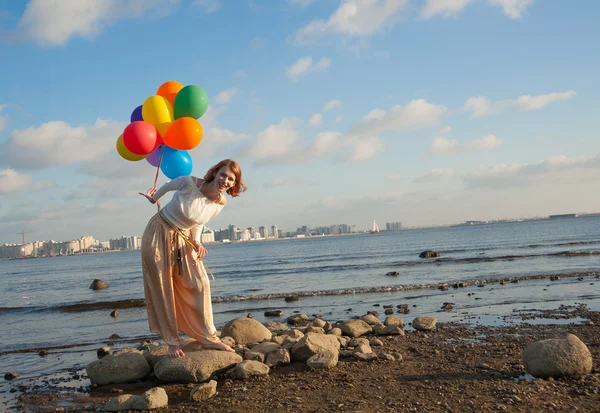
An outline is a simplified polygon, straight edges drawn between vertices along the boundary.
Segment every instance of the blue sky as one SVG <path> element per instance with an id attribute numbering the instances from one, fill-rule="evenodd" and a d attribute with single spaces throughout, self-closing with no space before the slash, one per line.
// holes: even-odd
<path id="1" fill-rule="evenodd" d="M 597 193 L 600 144 L 598 126 L 600 56 L 598 52 L 600 3 L 590 0 L 572 3 L 556 0 L 101 0 L 0 0 L 0 243 L 20 242 L 20 230 L 35 231 L 31 238 L 64 240 L 91 234 L 99 239 L 140 234 L 155 209 L 136 193 L 152 186 L 155 171 L 146 161 L 128 162 L 118 156 L 114 144 L 129 120 L 130 113 L 168 79 L 204 87 L 211 98 L 208 112 L 199 119 L 205 130 L 203 142 L 191 151 L 196 176 L 226 156 L 240 161 L 249 190 L 229 204 L 209 227 L 276 225 L 290 231 L 302 225 L 356 224 L 366 230 L 375 218 L 381 226 L 392 220 L 412 226 L 458 223 L 465 220 L 507 218 L 600 210 Z"/>

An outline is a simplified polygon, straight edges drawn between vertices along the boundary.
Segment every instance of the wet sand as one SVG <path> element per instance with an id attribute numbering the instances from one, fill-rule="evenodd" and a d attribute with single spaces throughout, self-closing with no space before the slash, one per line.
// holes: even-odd
<path id="1" fill-rule="evenodd" d="M 83 371 L 72 371 L 59 376 L 16 387 L 22 392 L 18 399 L 17 411 L 42 412 L 68 411 L 75 412 L 95 412 L 109 399 L 121 393 L 139 394 L 152 387 L 160 386 L 166 389 L 169 396 L 169 406 L 159 412 L 235 412 L 262 413 L 270 411 L 303 412 L 402 412 L 406 411 L 459 412 L 545 412 L 599 411 L 600 393 L 600 312 L 592 311 L 582 304 L 554 309 L 511 313 L 505 320 L 524 323 L 494 327 L 478 326 L 466 321 L 439 323 L 435 330 L 425 333 L 406 328 L 406 336 L 383 337 L 384 346 L 375 351 L 396 351 L 403 356 L 403 361 L 385 361 L 381 359 L 369 362 L 340 359 L 339 365 L 330 370 L 309 370 L 303 362 L 272 369 L 268 377 L 239 381 L 222 377 L 219 381 L 217 395 L 208 401 L 194 403 L 188 399 L 192 385 L 163 384 L 157 381 L 142 381 L 132 384 L 103 386 L 91 389 Z M 567 334 L 574 333 L 589 347 L 594 360 L 592 373 L 583 378 L 548 380 L 534 379 L 525 373 L 521 358 L 524 347 L 533 341 Z"/>

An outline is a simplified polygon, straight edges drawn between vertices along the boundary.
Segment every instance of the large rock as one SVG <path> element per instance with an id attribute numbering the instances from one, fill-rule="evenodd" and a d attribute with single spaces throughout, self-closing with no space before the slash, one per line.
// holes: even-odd
<path id="1" fill-rule="evenodd" d="M 261 342 L 265 340 L 271 340 L 272 336 L 271 331 L 257 320 L 250 318 L 243 317 L 232 320 L 225 325 L 222 330 L 222 336 L 229 336 L 233 338 L 237 344 L 246 345 L 244 344 Z"/>
<path id="2" fill-rule="evenodd" d="M 372 330 L 371 326 L 362 320 L 349 320 L 337 326 L 342 330 L 345 335 L 352 337 L 359 337 L 363 335 L 371 332 Z"/>
<path id="3" fill-rule="evenodd" d="M 560 377 L 583 376 L 589 373 L 592 368 L 592 356 L 587 346 L 576 336 L 572 334 L 568 334 L 565 338 L 559 338 L 547 339 L 531 343 L 523 350 L 523 361 L 526 371 L 533 376 L 539 378 Z"/>
<path id="4" fill-rule="evenodd" d="M 162 359 L 155 365 L 154 370 L 156 377 L 165 382 L 189 383 L 206 381 L 211 377 L 226 371 L 242 361 L 242 357 L 235 353 L 216 350 L 200 350 L 202 351 L 188 352 L 185 357 L 179 358 L 173 358 L 167 357 Z"/>
<path id="5" fill-rule="evenodd" d="M 314 333 L 308 333 L 303 337 L 292 347 L 291 356 L 292 360 L 304 361 L 316 354 L 322 352 L 329 352 L 335 354 L 339 354 L 340 344 L 336 336 Z"/>
<path id="6" fill-rule="evenodd" d="M 237 379 L 246 379 L 252 377 L 258 377 L 265 376 L 269 374 L 270 368 L 266 365 L 260 362 L 251 360 L 245 360 L 237 365 L 234 370 L 231 374 L 231 377 Z"/>
<path id="7" fill-rule="evenodd" d="M 99 290 L 104 289 L 109 287 L 109 285 L 103 281 L 99 279 L 94 279 L 92 283 L 89 288 L 93 290 Z"/>
<path id="8" fill-rule="evenodd" d="M 426 250 L 419 254 L 419 257 L 422 258 L 433 258 L 440 257 L 440 255 L 438 252 L 431 250 Z"/>
<path id="9" fill-rule="evenodd" d="M 86 370 L 88 376 L 92 384 L 101 385 L 134 382 L 147 376 L 152 371 L 150 366 L 140 351 L 130 349 L 108 355 L 87 365 Z"/>
<path id="10" fill-rule="evenodd" d="M 164 388 L 159 387 L 155 387 L 150 389 L 142 394 L 135 399 L 131 408 L 134 410 L 149 410 L 156 409 L 168 406 L 168 397 L 166 392 Z"/>
<path id="11" fill-rule="evenodd" d="M 432 316 L 418 316 L 412 321 L 412 325 L 416 330 L 423 331 L 428 331 L 433 330 L 437 322 L 437 318 L 436 318 Z"/>
<path id="12" fill-rule="evenodd" d="M 160 345 L 156 342 L 143 346 L 142 354 L 145 358 L 152 369 L 160 360 L 166 357 L 168 358 L 168 345 Z M 197 341 L 190 338 L 180 339 L 180 346 L 182 350 L 186 353 L 193 351 L 197 351 L 198 349 Z"/>

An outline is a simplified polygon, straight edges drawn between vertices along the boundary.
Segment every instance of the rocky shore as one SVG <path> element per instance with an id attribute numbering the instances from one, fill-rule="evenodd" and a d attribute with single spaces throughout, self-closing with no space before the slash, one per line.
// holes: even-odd
<path id="1" fill-rule="evenodd" d="M 165 357 L 166 347 L 150 341 L 115 353 L 105 348 L 98 354 L 98 360 L 88 365 L 82 379 L 90 379 L 76 394 L 60 392 L 59 384 L 41 383 L 34 388 L 19 387 L 18 411 L 37 412 L 57 412 L 136 411 L 148 409 L 159 412 L 263 412 L 273 411 L 306 412 L 373 412 L 430 411 L 440 412 L 597 411 L 600 400 L 600 372 L 597 361 L 600 354 L 600 314 L 580 305 L 513 315 L 523 320 L 535 319 L 541 324 L 523 324 L 516 326 L 487 327 L 460 323 L 436 323 L 435 318 L 423 316 L 411 319 L 406 331 L 402 318 L 373 312 L 356 319 L 334 322 L 301 314 L 290 316 L 285 323 L 273 322 L 262 324 L 251 318 L 238 318 L 225 325 L 221 332 L 222 339 L 235 347 L 236 354 L 207 350 L 197 351 L 186 341 L 187 356 L 181 360 Z"/>

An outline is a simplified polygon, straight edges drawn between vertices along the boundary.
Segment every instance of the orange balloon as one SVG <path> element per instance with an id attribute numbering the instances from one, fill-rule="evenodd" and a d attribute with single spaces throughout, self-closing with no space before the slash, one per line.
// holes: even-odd
<path id="1" fill-rule="evenodd" d="M 184 86 L 180 83 L 175 81 L 167 81 L 160 86 L 155 94 L 165 98 L 174 106 L 174 101 L 177 94 Z"/>
<path id="2" fill-rule="evenodd" d="M 196 119 L 189 117 L 182 117 L 172 122 L 164 136 L 164 141 L 165 145 L 178 150 L 188 150 L 194 148 L 201 142 L 203 135 L 203 130 L 201 124 Z"/>

